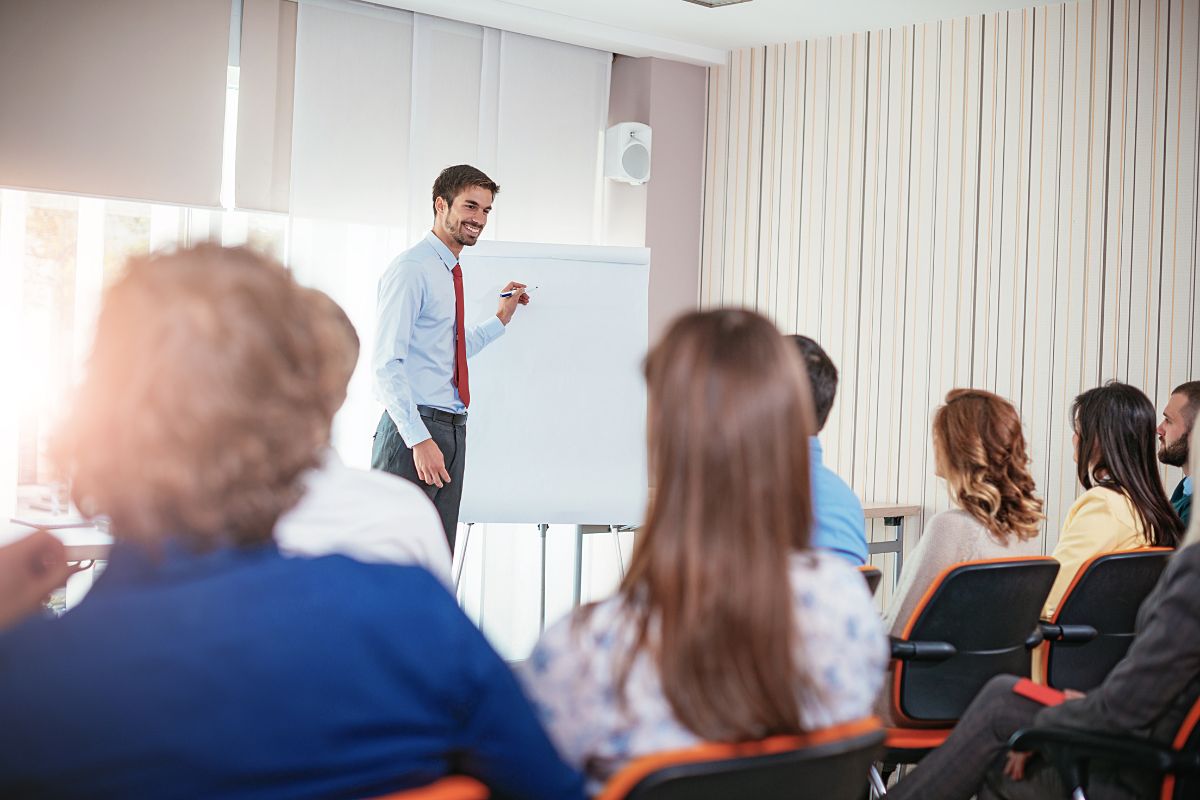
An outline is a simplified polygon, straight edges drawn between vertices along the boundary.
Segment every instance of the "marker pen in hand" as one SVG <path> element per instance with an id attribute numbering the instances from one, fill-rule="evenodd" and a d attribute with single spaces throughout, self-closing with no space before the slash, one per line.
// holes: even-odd
<path id="1" fill-rule="evenodd" d="M 537 286 L 528 286 L 521 289 L 513 289 L 502 292 L 498 295 L 502 298 L 508 298 L 514 295 L 522 292 L 529 293 L 538 288 Z"/>

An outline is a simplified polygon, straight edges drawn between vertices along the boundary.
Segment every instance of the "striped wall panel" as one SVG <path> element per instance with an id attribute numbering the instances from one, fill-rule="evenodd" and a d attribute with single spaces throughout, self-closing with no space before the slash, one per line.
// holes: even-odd
<path id="1" fill-rule="evenodd" d="M 933 409 L 953 386 L 981 386 L 1013 399 L 1025 419 L 1038 485 L 1047 503 L 1046 548 L 1052 548 L 1063 516 L 1076 494 L 1068 405 L 1077 393 L 1113 377 L 1141 386 L 1160 409 L 1173 385 L 1200 376 L 1200 312 L 1197 271 L 1200 176 L 1200 3 L 1193 0 L 1094 0 L 736 51 L 727 67 L 710 70 L 700 305 L 750 306 L 772 317 L 784 331 L 809 333 L 822 342 L 842 371 L 839 398 L 823 437 L 829 462 L 868 501 L 918 502 L 928 515 L 949 506 L 944 489 L 934 477 L 928 429 Z"/>

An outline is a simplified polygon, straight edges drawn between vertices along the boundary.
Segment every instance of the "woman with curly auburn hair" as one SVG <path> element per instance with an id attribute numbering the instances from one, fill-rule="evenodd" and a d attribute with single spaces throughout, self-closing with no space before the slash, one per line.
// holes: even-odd
<path id="1" fill-rule="evenodd" d="M 935 413 L 932 430 L 936 474 L 947 482 L 950 498 L 957 507 L 937 514 L 926 523 L 921 539 L 900 576 L 900 584 L 889 605 L 884 623 L 892 635 L 899 636 L 929 585 L 948 566 L 965 561 L 1039 554 L 1038 527 L 1043 518 L 1041 500 L 1036 496 L 1019 415 L 1010 402 L 990 392 L 976 389 L 954 389 L 947 394 L 944 404 Z"/>
<path id="2" fill-rule="evenodd" d="M 7 734 L 0 749 L 0 797 L 369 797 L 426 784 L 450 772 L 468 772 L 508 797 L 581 799 L 583 779 L 560 760 L 507 667 L 436 579 L 421 567 L 366 564 L 341 556 L 286 558 L 273 541 L 272 527 L 302 494 L 300 478 L 328 445 L 338 372 L 347 369 L 309 295 L 282 266 L 248 250 L 205 246 L 134 259 L 105 297 L 85 378 L 56 448 L 81 510 L 110 516 L 114 541 L 107 569 L 84 599 L 60 619 L 30 619 L 0 636 L 0 718 Z"/>
<path id="3" fill-rule="evenodd" d="M 1191 532 L 1178 551 L 1172 555 L 1156 586 L 1138 609 L 1128 652 L 1102 683 L 1085 693 L 1066 691 L 1061 702 L 1045 704 L 1015 691 L 1018 675 L 996 675 L 980 690 L 944 744 L 923 758 L 920 766 L 887 792 L 888 800 L 967 800 L 1052 800 L 1083 796 L 1062 780 L 1061 761 L 1052 755 L 1008 750 L 1011 736 L 1021 729 L 1053 730 L 1070 735 L 1106 734 L 1164 749 L 1176 749 L 1178 735 L 1200 695 L 1200 552 L 1192 534 L 1200 535 L 1200 524 L 1193 515 Z M 1178 784 L 1173 795 L 1158 772 L 1101 758 L 1091 760 L 1092 768 L 1075 772 L 1084 781 L 1087 797 L 1109 800 L 1136 800 L 1164 796 L 1197 796 Z M 1146 408 L 1132 386 L 1104 395 L 1090 395 L 1076 409 L 1095 411 L 1094 401 Z M 1113 480 L 1096 471 L 1098 458 L 1080 459 L 1081 468 L 1090 470 L 1089 481 Z M 1192 435 L 1192 475 L 1200 465 L 1200 425 Z M 1154 440 L 1130 441 L 1131 447 L 1146 449 L 1142 457 L 1154 458 Z M 1127 423 L 1099 417 L 1100 424 L 1118 434 Z M 1150 429 L 1138 421 L 1135 432 L 1139 435 Z M 1150 518 L 1165 512 L 1161 506 L 1149 512 Z M 1105 460 L 1114 458 L 1113 450 L 1106 450 Z M 1154 421 L 1153 407 L 1149 408 L 1151 426 Z M 1129 419 L 1143 418 L 1141 410 Z"/>

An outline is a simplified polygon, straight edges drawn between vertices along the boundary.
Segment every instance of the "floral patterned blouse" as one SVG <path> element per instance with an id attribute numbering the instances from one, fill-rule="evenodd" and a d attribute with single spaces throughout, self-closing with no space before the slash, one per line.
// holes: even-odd
<path id="1" fill-rule="evenodd" d="M 699 738 L 675 719 L 650 656 L 640 653 L 630 670 L 623 704 L 618 701 L 615 685 L 616 675 L 636 631 L 617 595 L 596 605 L 588 615 L 578 610 L 547 630 L 518 673 L 553 742 L 566 761 L 586 773 L 593 794 L 630 760 L 650 753 L 687 747 L 699 743 Z M 800 631 L 796 644 L 796 661 L 808 664 L 820 691 L 798 699 L 804 728 L 817 729 L 868 716 L 882 684 L 888 653 L 881 622 L 861 575 L 837 556 L 819 550 L 793 555 L 790 567 L 794 609 Z"/>

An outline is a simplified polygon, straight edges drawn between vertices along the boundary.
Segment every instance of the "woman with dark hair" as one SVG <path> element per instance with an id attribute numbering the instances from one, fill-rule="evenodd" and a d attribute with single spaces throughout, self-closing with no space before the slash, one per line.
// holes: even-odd
<path id="1" fill-rule="evenodd" d="M 528 663 L 526 686 L 566 761 L 585 770 L 594 789 L 633 757 L 708 741 L 746 741 L 818 728 L 867 716 L 882 681 L 886 652 L 878 618 L 862 579 L 839 556 L 809 549 L 812 512 L 809 487 L 808 439 L 815 426 L 804 368 L 796 351 L 765 318 L 744 310 L 720 310 L 686 315 L 677 320 L 647 358 L 649 464 L 654 493 L 626 576 L 614 598 L 583 608 L 545 633 Z"/>
<path id="2" fill-rule="evenodd" d="M 993 393 L 977 389 L 954 389 L 947 394 L 944 404 L 935 413 L 932 428 L 936 475 L 946 480 L 953 508 L 933 516 L 926 524 L 914 553 L 907 561 L 884 621 L 891 635 L 900 636 L 910 616 L 931 583 L 946 567 L 965 561 L 1041 554 L 1037 538 L 1042 517 L 1042 502 L 1036 495 L 1019 414 L 1010 402 Z"/>
<path id="3" fill-rule="evenodd" d="M 1081 566 L 1097 554 L 1149 546 L 1176 547 L 1183 536 L 1183 524 L 1169 503 L 1158 472 L 1155 449 L 1157 413 L 1151 401 L 1136 387 L 1113 381 L 1082 393 L 1073 402 L 1074 451 L 1078 479 L 1085 491 L 1068 510 L 1053 557 L 1062 564 L 1045 606 L 1044 616 L 1052 615 Z"/>

